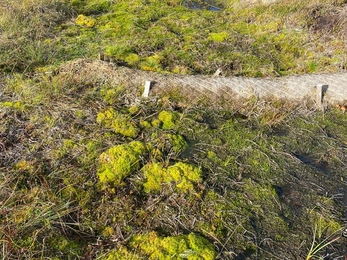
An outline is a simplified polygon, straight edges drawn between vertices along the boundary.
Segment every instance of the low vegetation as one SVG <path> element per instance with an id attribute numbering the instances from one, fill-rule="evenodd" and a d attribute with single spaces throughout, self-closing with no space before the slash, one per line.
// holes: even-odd
<path id="1" fill-rule="evenodd" d="M 83 75 L 78 68 L 83 62 L 72 65 L 68 61 L 83 57 L 96 58 L 101 51 L 112 62 L 134 68 L 170 73 L 198 73 L 209 74 L 219 67 L 228 75 L 266 76 L 298 73 L 338 71 L 346 67 L 344 3 L 340 1 L 299 1 L 294 5 L 289 1 L 280 1 L 270 5 L 232 1 L 195 2 L 189 1 L 95 1 L 73 0 L 12 1 L 4 0 L 0 5 L 0 72 L 0 256 L 4 259 L 234 259 L 314 259 L 343 258 L 347 240 L 341 234 L 345 230 L 346 184 L 347 115 L 336 106 L 317 112 L 313 104 L 288 102 L 284 100 L 215 100 L 207 96 L 193 97 L 181 93 L 178 86 L 167 86 L 167 90 L 149 99 L 141 98 L 142 87 L 129 82 L 115 86 L 111 76 L 106 76 L 104 68 L 94 67 L 92 76 Z M 335 19 L 333 23 L 323 23 L 328 18 Z"/>
<path id="2" fill-rule="evenodd" d="M 0 67 L 6 71 L 31 70 L 42 65 L 59 63 L 79 57 L 97 58 L 99 53 L 116 63 L 145 70 L 189 74 L 212 74 L 220 67 L 226 75 L 253 76 L 276 76 L 290 74 L 339 71 L 346 68 L 347 61 L 345 39 L 347 35 L 345 1 L 323 0 L 296 1 L 295 5 L 290 1 L 275 1 L 270 6 L 256 1 L 187 1 L 176 0 L 160 1 L 144 1 L 72 0 L 15 1 L 3 0 L 1 6 L 1 24 L 2 38 L 0 43 L 1 61 Z"/>

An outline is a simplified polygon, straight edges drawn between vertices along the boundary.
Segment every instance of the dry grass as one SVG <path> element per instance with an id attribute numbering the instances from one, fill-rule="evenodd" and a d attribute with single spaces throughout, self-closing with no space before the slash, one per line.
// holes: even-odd
<path id="1" fill-rule="evenodd" d="M 323 114 L 308 103 L 294 103 L 283 100 L 235 99 L 233 95 L 214 94 L 194 89 L 183 89 L 171 76 L 134 70 L 124 67 L 115 69 L 115 65 L 91 59 L 80 59 L 58 66 L 41 66 L 55 63 L 62 53 L 55 48 L 56 29 L 76 12 L 64 2 L 51 0 L 33 1 L 5 1 L 0 2 L 1 55 L 0 113 L 0 259 L 96 259 L 108 256 L 109 250 L 149 258 L 140 251 L 130 252 L 133 248 L 130 244 L 134 235 L 146 234 L 154 230 L 162 237 L 185 234 L 193 232 L 207 238 L 213 245 L 220 259 L 304 259 L 310 252 L 313 226 L 324 223 L 324 229 L 315 238 L 321 241 L 344 226 L 345 200 L 338 189 L 346 188 L 346 168 L 347 118 L 340 108 L 330 108 Z M 146 176 L 140 171 L 134 171 L 124 180 L 125 186 L 100 185 L 97 175 L 100 155 L 115 145 L 128 143 L 134 140 L 141 141 L 149 145 L 151 152 L 140 158 L 141 166 L 157 162 L 167 166 L 177 162 L 190 163 L 200 167 L 203 172 L 202 181 L 190 192 L 183 194 L 175 191 L 175 182 L 163 183 L 158 193 L 145 193 L 143 186 Z M 314 3 L 318 5 L 317 18 L 308 26 L 315 37 L 332 31 L 336 37 L 343 37 L 345 19 L 339 2 L 336 8 L 330 0 L 319 4 L 310 0 L 309 7 L 297 15 L 301 17 L 312 13 Z M 142 131 L 134 138 L 125 137 L 96 123 L 97 114 L 111 108 L 128 116 Z M 340 239 L 328 245 L 325 251 L 316 252 L 321 258 L 333 253 L 337 257 L 343 257 L 346 240 Z M 161 129 L 158 114 L 163 110 L 179 113 L 173 129 Z M 179 134 L 188 142 L 189 148 L 181 153 L 172 153 L 173 146 L 166 136 Z M 150 94 L 156 96 L 146 100 L 141 99 L 144 82 L 150 75 L 157 83 Z M 251 10 L 282 10 L 290 1 L 278 4 Z M 323 25 L 319 17 L 333 17 L 336 13 L 336 25 Z M 259 19 L 259 24 L 264 23 L 264 17 L 249 15 L 248 19 Z M 288 19 L 288 26 L 306 28 Z M 91 31 L 80 28 L 81 36 Z M 344 50 L 345 46 L 334 46 L 335 50 Z M 103 15 L 88 9 L 88 14 Z M 77 28 L 67 23 L 62 28 Z M 172 6 L 180 6 L 172 1 Z"/>
<path id="2" fill-rule="evenodd" d="M 57 27 L 64 21 L 72 17 L 75 12 L 62 1 L 48 0 L 33 1 L 29 0 L 21 1 L 17 0 L 11 1 L 5 0 L 0 3 L 0 29 L 1 33 L 0 42 L 1 58 L 0 67 L 2 71 L 21 71 L 30 70 L 34 67 L 54 62 L 57 54 L 57 50 L 54 45 L 54 39 L 57 35 Z"/>

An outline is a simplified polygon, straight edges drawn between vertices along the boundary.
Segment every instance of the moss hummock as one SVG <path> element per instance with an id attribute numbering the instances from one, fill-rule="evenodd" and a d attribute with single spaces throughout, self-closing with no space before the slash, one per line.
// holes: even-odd
<path id="1" fill-rule="evenodd" d="M 146 234 L 136 235 L 131 238 L 129 245 L 129 249 L 122 246 L 120 248 L 112 250 L 109 254 L 101 259 L 109 260 L 132 259 L 162 259 L 166 260 L 173 259 L 204 260 L 211 260 L 216 258 L 217 254 L 212 244 L 204 238 L 193 233 L 186 235 L 171 236 L 165 237 L 160 236 L 155 232 L 153 231 Z"/>
<path id="2" fill-rule="evenodd" d="M 118 133 L 127 137 L 135 138 L 138 134 L 140 130 L 137 126 L 132 120 L 130 116 L 129 115 L 118 112 L 112 108 L 111 108 L 103 112 L 98 113 L 96 121 L 106 127 L 111 128 L 113 129 L 115 133 Z"/>
<path id="3" fill-rule="evenodd" d="M 119 186 L 123 184 L 122 180 L 140 167 L 140 161 L 141 157 L 145 154 L 147 150 L 145 144 L 139 141 L 133 141 L 128 144 L 124 144 L 113 147 L 108 150 L 100 155 L 99 162 L 99 168 L 97 174 L 99 178 L 101 183 L 110 183 L 115 186 Z"/>
<path id="4" fill-rule="evenodd" d="M 175 190 L 185 193 L 189 191 L 194 190 L 194 184 L 200 182 L 202 173 L 201 169 L 193 165 L 187 163 L 179 162 L 166 168 L 160 163 L 153 163 L 145 165 L 142 170 L 146 178 L 146 182 L 144 184 L 144 188 L 147 193 L 154 192 L 159 192 L 161 189 L 161 185 L 164 184 L 175 183 Z"/>
<path id="5" fill-rule="evenodd" d="M 167 129 L 165 130 L 173 129 L 175 126 L 178 119 L 178 113 L 167 111 L 164 110 L 159 113 L 158 118 L 162 123 L 162 129 Z"/>

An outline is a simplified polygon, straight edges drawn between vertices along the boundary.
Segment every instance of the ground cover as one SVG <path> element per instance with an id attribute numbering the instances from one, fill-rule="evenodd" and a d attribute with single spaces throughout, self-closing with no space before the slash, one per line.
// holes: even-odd
<path id="1" fill-rule="evenodd" d="M 130 255 L 135 258 L 166 256 L 190 256 L 194 259 L 228 258 L 232 259 L 281 258 L 304 258 L 309 250 L 315 233 L 316 244 L 328 237 L 336 240 L 323 252 L 317 252 L 320 257 L 328 254 L 343 255 L 346 241 L 340 234 L 344 228 L 346 200 L 343 193 L 346 188 L 346 114 L 334 107 L 322 113 L 307 105 L 268 100 L 224 101 L 211 107 L 212 101 L 205 97 L 192 102 L 175 89 L 163 92 L 153 99 L 140 99 L 142 86 L 110 86 L 110 82 L 96 78 L 92 81 L 73 71 L 67 75 L 65 67 L 63 75 L 58 70 L 51 74 L 39 73 L 31 78 L 21 75 L 14 75 L 6 81 L 0 103 L 2 120 L 1 131 L 1 232 L 2 254 L 6 259 L 19 257 L 96 258 L 116 259 Z M 146 240 L 154 236 L 155 243 L 162 243 L 163 251 L 153 252 L 146 249 Z M 212 250 L 205 253 L 187 241 L 189 234 L 202 242 L 202 246 Z M 137 131 L 116 131 L 117 119 L 123 123 L 121 129 L 137 128 Z M 164 241 L 172 239 L 182 246 L 167 248 Z"/>
<path id="2" fill-rule="evenodd" d="M 220 67 L 225 75 L 260 76 L 276 76 L 290 74 L 339 71 L 346 68 L 346 10 L 344 1 L 298 1 L 294 4 L 290 1 L 275 1 L 270 5 L 240 1 L 215 1 L 211 4 L 199 4 L 200 8 L 191 8 L 193 1 L 85 1 L 81 0 L 67 1 L 17 1 L 3 1 L 1 8 L 1 68 L 6 71 L 21 70 L 30 70 L 38 66 L 58 63 L 77 58 L 97 58 L 100 52 L 108 59 L 119 64 L 146 70 L 188 74 L 212 74 Z M 209 10 L 209 6 L 219 7 L 215 10 Z"/>
<path id="3" fill-rule="evenodd" d="M 2 1 L 1 11 L 0 154 L 0 232 L 1 255 L 2 259 L 185 259 L 326 259 L 341 258 L 346 255 L 345 220 L 347 117 L 341 109 L 332 106 L 323 112 L 315 109 L 314 104 L 289 102 L 284 100 L 215 100 L 212 95 L 188 95 L 177 86 L 170 86 L 148 99 L 141 98 L 143 87 L 130 82 L 114 85 L 112 66 L 94 67 L 92 75 L 83 74 L 76 64 L 65 62 L 80 57 L 95 57 L 101 51 L 114 62 L 132 67 L 165 72 L 208 73 L 221 66 L 229 75 L 273 75 L 299 72 L 332 71 L 344 68 L 342 2 L 301 2 L 294 7 L 285 1 L 272 5 L 244 5 L 235 1 L 212 3 L 222 10 L 190 9 L 178 1 L 60 1 Z M 323 26 L 322 19 L 335 15 L 335 24 Z M 223 55 L 231 49 L 240 53 L 237 60 Z M 314 20 L 300 19 L 314 13 Z M 278 58 L 266 59 L 268 53 Z M 277 59 L 284 62 L 281 66 L 276 63 Z"/>

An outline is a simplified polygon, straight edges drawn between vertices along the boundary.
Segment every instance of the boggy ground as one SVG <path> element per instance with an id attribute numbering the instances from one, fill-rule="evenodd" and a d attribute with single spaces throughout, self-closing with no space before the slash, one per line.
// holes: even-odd
<path id="1" fill-rule="evenodd" d="M 111 66 L 91 68 L 89 75 L 67 62 L 79 58 L 96 58 L 100 51 L 115 63 L 135 68 L 166 73 L 211 74 L 219 67 L 228 75 L 245 76 L 276 76 L 295 73 L 328 72 L 346 70 L 345 21 L 345 1 L 289 1 L 279 1 L 269 5 L 256 4 L 244 1 L 213 1 L 221 11 L 187 8 L 179 1 L 86 1 L 82 0 L 64 1 L 49 0 L 35 1 L 3 0 L 0 5 L 0 119 L 0 229 L 1 259 L 182 259 L 340 259 L 346 256 L 345 220 L 346 196 L 346 116 L 341 109 L 333 107 L 321 112 L 308 102 L 292 103 L 280 100 L 251 98 L 241 101 L 230 97 L 215 99 L 213 93 L 196 93 L 170 83 L 147 99 L 141 99 L 143 85 L 131 81 L 131 73 L 127 74 L 128 81 L 119 81 Z"/>
<path id="2" fill-rule="evenodd" d="M 6 78 L 1 88 L 0 167 L 1 198 L 0 213 L 2 255 L 4 259 L 28 259 L 41 258 L 64 259 L 162 259 L 166 258 L 213 259 L 311 259 L 318 256 L 327 259 L 338 259 L 344 256 L 347 240 L 342 235 L 345 228 L 346 188 L 346 114 L 333 106 L 324 112 L 315 111 L 313 104 L 303 102 L 296 104 L 280 100 L 214 100 L 206 95 L 188 95 L 176 86 L 170 86 L 148 99 L 141 98 L 143 86 L 128 84 L 114 85 L 115 78 L 105 76 L 105 71 L 95 68 L 93 77 L 88 77 L 69 65 L 37 73 L 28 77 L 19 74 Z"/>

